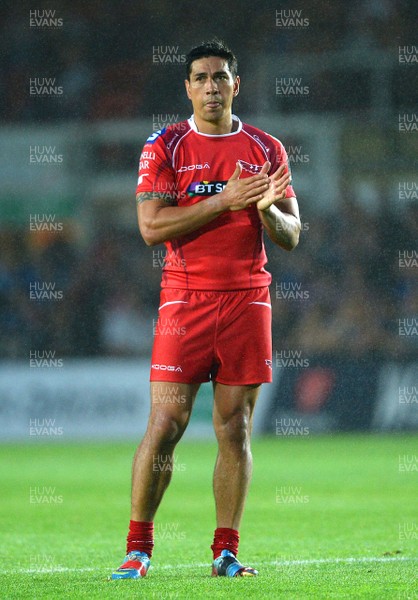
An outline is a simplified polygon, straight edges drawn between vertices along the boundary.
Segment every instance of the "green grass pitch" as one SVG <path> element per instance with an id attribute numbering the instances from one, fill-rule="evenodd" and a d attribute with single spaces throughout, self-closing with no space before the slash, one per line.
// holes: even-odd
<path id="1" fill-rule="evenodd" d="M 136 599 L 264 598 L 303 599 L 362 598 L 375 600 L 418 598 L 417 572 L 418 560 L 417 444 L 414 435 L 341 435 L 259 438 L 253 441 L 254 475 L 241 528 L 240 559 L 259 569 L 259 578 L 210 578 L 210 547 L 215 523 L 211 483 L 216 447 L 213 442 L 184 441 L 177 446 L 173 479 L 156 518 L 156 541 L 151 569 L 145 579 L 133 581 L 107 581 L 110 571 L 119 565 L 124 555 L 129 511 L 130 469 L 135 443 L 80 444 L 42 443 L 0 446 L 1 486 L 1 598 Z"/>

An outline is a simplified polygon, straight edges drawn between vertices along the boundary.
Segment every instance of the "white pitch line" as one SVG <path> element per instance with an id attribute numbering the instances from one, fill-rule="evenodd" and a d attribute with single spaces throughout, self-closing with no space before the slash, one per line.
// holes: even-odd
<path id="1" fill-rule="evenodd" d="M 418 561 L 418 557 L 357 557 L 337 558 L 309 559 L 276 561 L 267 564 L 273 564 L 279 566 L 308 565 L 312 564 L 353 563 L 385 562 L 408 561 Z"/>
<path id="2" fill-rule="evenodd" d="M 397 562 L 418 561 L 418 557 L 357 557 L 335 558 L 326 558 L 310 559 L 292 560 L 274 561 L 252 562 L 253 566 L 274 566 L 278 567 L 325 564 L 352 563 L 374 563 Z M 3 574 L 10 575 L 18 573 L 23 574 L 43 574 L 64 573 L 72 572 L 77 573 L 99 571 L 94 567 L 73 568 L 58 566 L 54 568 L 26 569 L 18 569 L 11 571 L 2 571 Z M 170 565 L 165 564 L 155 567 L 151 565 L 150 569 L 164 570 L 175 569 L 190 569 L 204 567 L 210 568 L 211 563 L 191 563 L 182 565 Z M 112 572 L 113 567 L 107 567 L 106 570 Z M 100 571 L 105 570 L 101 566 Z"/>

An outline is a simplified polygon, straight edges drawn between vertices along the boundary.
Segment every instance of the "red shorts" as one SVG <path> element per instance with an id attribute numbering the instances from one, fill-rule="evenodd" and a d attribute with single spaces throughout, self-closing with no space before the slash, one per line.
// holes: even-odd
<path id="1" fill-rule="evenodd" d="M 200 383 L 212 380 L 229 385 L 249 385 L 272 381 L 271 301 L 268 287 L 247 290 L 223 292 L 205 291 L 192 291 L 179 289 L 165 288 L 161 291 L 159 316 L 154 325 L 154 340 L 150 380 L 183 383 Z"/>

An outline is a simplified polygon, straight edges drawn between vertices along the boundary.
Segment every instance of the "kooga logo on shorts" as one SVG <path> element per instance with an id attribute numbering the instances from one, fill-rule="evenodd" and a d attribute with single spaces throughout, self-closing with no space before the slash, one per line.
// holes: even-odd
<path id="1" fill-rule="evenodd" d="M 161 364 L 152 364 L 151 368 L 154 369 L 163 371 L 178 372 L 182 372 L 182 370 L 180 366 L 167 365 Z"/>
<path id="2" fill-rule="evenodd" d="M 187 189 L 187 193 L 189 197 L 202 196 L 211 196 L 222 192 L 226 185 L 228 181 L 202 181 L 198 182 L 192 182 Z"/>

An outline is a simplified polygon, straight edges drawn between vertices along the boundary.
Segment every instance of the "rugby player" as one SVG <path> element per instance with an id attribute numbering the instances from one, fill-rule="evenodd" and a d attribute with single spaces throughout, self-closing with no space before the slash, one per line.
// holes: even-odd
<path id="1" fill-rule="evenodd" d="M 272 278 L 265 268 L 267 260 L 263 242 L 263 230 L 281 249 L 292 250 L 298 243 L 301 224 L 286 152 L 281 142 L 269 134 L 242 122 L 232 112 L 233 99 L 238 95 L 240 83 L 235 55 L 220 41 L 216 39 L 192 49 L 187 56 L 185 88 L 194 110 L 191 117 L 152 134 L 146 142 L 141 155 L 137 191 L 139 229 L 147 245 L 165 244 L 167 250 L 163 269 L 161 297 L 151 362 L 151 409 L 147 429 L 133 460 L 131 517 L 127 539 L 127 555 L 122 565 L 113 572 L 112 579 L 144 578 L 149 567 L 153 548 L 154 517 L 173 473 L 171 468 L 154 469 L 156 460 L 173 466 L 173 453 L 188 424 L 200 384 L 211 380 L 213 387 L 213 423 L 218 445 L 213 481 L 216 512 L 216 527 L 211 548 L 213 553 L 212 576 L 255 576 L 258 571 L 238 561 L 239 528 L 252 472 L 250 441 L 253 413 L 261 384 L 272 380 L 271 304 L 268 287 Z M 175 323 L 178 327 L 164 327 L 168 323 Z M 170 396 L 171 402 L 157 401 Z"/>

